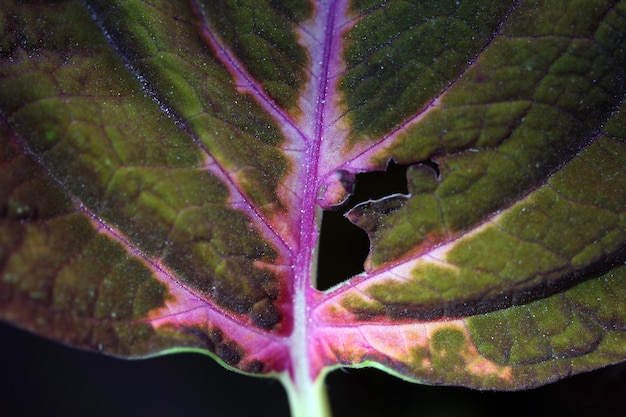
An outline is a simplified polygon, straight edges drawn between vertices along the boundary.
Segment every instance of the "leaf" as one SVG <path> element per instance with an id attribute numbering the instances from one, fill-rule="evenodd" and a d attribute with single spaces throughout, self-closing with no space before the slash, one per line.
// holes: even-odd
<path id="1" fill-rule="evenodd" d="M 176 2 L 104 1 L 3 2 L 0 41 L 0 316 L 6 321 L 67 344 L 131 359 L 189 350 L 208 353 L 228 367 L 246 373 L 278 377 L 285 385 L 297 416 L 318 411 L 322 377 L 335 366 L 374 366 L 415 382 L 505 390 L 532 388 L 573 374 L 624 361 L 626 357 L 626 117 L 626 3 L 622 1 L 548 2 L 406 2 L 328 1 L 223 1 Z M 344 281 L 341 276 L 319 278 L 338 283 L 325 291 L 315 288 L 321 215 L 345 207 L 347 219 L 367 233 L 371 247 L 362 272 Z M 393 161 L 406 169 L 407 193 L 394 193 L 352 204 L 364 172 L 383 171 Z"/>

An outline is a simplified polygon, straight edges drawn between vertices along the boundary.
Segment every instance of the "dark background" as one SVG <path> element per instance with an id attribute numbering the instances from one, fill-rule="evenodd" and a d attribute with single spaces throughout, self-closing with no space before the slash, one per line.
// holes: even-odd
<path id="1" fill-rule="evenodd" d="M 280 383 L 274 380 L 249 377 L 226 371 L 206 356 L 198 354 L 176 354 L 146 360 L 128 361 L 68 348 L 0 323 L 0 416 L 63 417 L 234 417 L 255 416 L 287 417 L 289 413 L 286 396 Z M 361 416 L 391 417 L 550 416 L 580 416 L 601 417 L 626 415 L 626 366 L 620 365 L 580 375 L 534 390 L 510 393 L 479 392 L 460 388 L 423 386 L 406 382 L 372 369 L 350 369 L 333 371 L 326 380 L 335 417 Z"/>

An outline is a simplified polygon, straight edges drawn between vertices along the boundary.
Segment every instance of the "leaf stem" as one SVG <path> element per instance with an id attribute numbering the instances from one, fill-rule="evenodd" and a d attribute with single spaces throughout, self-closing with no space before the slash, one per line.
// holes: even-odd
<path id="1" fill-rule="evenodd" d="M 291 417 L 332 417 L 324 382 L 326 373 L 322 372 L 315 381 L 311 381 L 307 384 L 296 387 L 288 374 L 283 375 L 281 381 L 286 390 L 289 402 L 291 413 Z"/>

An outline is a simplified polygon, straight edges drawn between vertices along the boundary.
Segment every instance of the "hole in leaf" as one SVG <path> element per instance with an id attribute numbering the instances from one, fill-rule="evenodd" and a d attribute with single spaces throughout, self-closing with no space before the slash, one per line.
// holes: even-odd
<path id="1" fill-rule="evenodd" d="M 327 289 L 363 271 L 363 265 L 369 251 L 369 239 L 364 231 L 351 223 L 348 219 L 343 216 L 344 211 L 325 211 L 322 220 L 317 270 L 317 288 L 321 290 Z"/>
<path id="2" fill-rule="evenodd" d="M 351 223 L 344 215 L 348 211 L 356 205 L 369 200 L 379 199 L 396 193 L 407 194 L 406 166 L 400 166 L 391 160 L 386 171 L 369 172 L 356 175 L 354 192 L 343 206 L 337 210 L 325 210 L 322 219 L 317 270 L 317 288 L 323 291 L 363 271 L 364 262 L 369 252 L 369 240 L 365 231 Z"/>

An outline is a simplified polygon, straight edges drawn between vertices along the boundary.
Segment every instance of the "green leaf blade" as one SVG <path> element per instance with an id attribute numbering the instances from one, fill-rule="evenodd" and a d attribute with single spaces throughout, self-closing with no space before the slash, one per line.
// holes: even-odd
<path id="1" fill-rule="evenodd" d="M 52 4 L 6 1 L 0 8 L 0 316 L 7 321 L 75 346 L 131 358 L 186 351 L 207 353 L 232 370 L 280 378 L 287 387 L 292 406 L 316 411 L 325 372 L 340 366 L 373 366 L 414 382 L 507 390 L 523 389 L 624 360 L 626 219 L 626 5 L 625 1 L 513 2 L 484 5 L 477 2 L 265 1 L 113 2 L 68 0 Z M 323 292 L 315 288 L 323 210 L 339 209 L 370 238 L 370 252 L 361 273 Z M 384 169 L 392 161 L 406 171 L 407 191 L 353 204 L 365 182 L 359 174 Z"/>
<path id="2" fill-rule="evenodd" d="M 22 50 L 12 50 L 13 60 L 2 68 L 2 110 L 13 127 L 3 126 L 3 144 L 7 144 L 7 154 L 29 161 L 26 168 L 8 167 L 3 176 L 15 182 L 7 185 L 4 231 L 14 238 L 4 243 L 3 294 L 24 304 L 9 301 L 2 315 L 39 333 L 80 346 L 117 355 L 135 357 L 150 356 L 174 349 L 198 349 L 212 353 L 229 365 L 250 372 L 270 372 L 285 368 L 283 347 L 267 348 L 265 353 L 251 352 L 249 330 L 225 336 L 222 330 L 235 317 L 250 326 L 278 333 L 288 331 L 290 323 L 282 318 L 288 293 L 279 287 L 281 265 L 276 252 L 258 232 L 251 233 L 249 219 L 232 206 L 220 172 L 205 162 L 207 154 L 163 113 L 110 48 L 81 5 L 72 4 L 62 19 L 75 14 L 93 28 L 94 37 L 79 43 L 81 28 L 62 35 L 72 40 L 50 41 L 50 51 L 42 50 L 36 39 Z M 51 184 L 30 186 L 36 176 L 47 178 Z M 32 93 L 28 87 L 34 78 L 44 81 Z M 253 342 L 272 346 L 272 339 L 261 338 Z M 22 201 L 21 196 L 28 198 L 39 194 L 40 201 Z M 56 210 L 57 200 L 62 202 L 63 212 Z M 13 168 L 26 174 L 15 177 Z M 40 5 L 41 13 L 52 6 Z M 52 203 L 40 197 L 48 194 Z M 68 232 L 77 239 L 67 239 Z"/>

